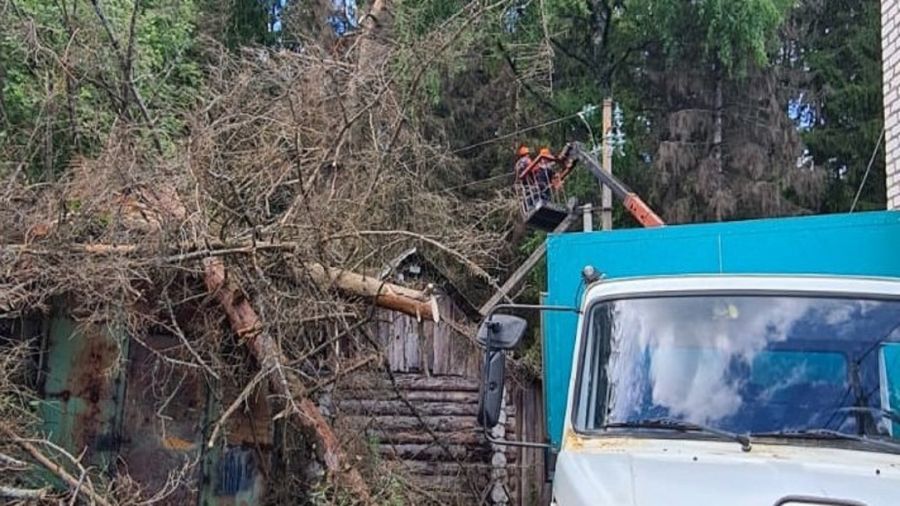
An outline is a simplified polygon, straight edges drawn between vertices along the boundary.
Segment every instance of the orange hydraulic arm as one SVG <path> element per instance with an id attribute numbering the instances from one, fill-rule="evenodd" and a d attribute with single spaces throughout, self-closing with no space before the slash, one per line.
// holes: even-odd
<path id="1" fill-rule="evenodd" d="M 568 143 L 559 155 L 555 156 L 555 161 L 563 167 L 557 174 L 555 184 L 561 185 L 577 164 L 579 162 L 593 174 L 601 184 L 610 188 L 614 196 L 623 202 L 624 206 L 635 219 L 644 227 L 656 227 L 665 225 L 664 221 L 636 194 L 617 178 L 603 170 L 594 156 L 578 142 Z M 541 159 L 539 158 L 534 162 L 536 163 Z"/>

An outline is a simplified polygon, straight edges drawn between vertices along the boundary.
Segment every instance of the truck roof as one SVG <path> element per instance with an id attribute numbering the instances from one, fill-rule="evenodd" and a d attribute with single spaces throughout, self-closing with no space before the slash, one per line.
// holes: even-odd
<path id="1" fill-rule="evenodd" d="M 900 211 L 871 212 L 672 226 L 649 229 L 626 229 L 604 232 L 554 234 L 547 238 L 547 293 L 542 302 L 553 305 L 580 305 L 584 290 L 580 271 L 588 264 L 607 279 L 689 275 L 733 275 L 738 274 L 811 275 L 900 278 Z M 558 447 L 562 433 L 577 322 L 577 314 L 546 312 L 542 319 L 544 388 L 548 433 L 552 444 Z"/>

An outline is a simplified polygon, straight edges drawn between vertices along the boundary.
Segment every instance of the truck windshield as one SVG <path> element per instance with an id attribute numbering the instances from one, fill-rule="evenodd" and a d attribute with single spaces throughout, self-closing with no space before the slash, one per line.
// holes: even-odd
<path id="1" fill-rule="evenodd" d="M 900 430 L 900 346 L 900 301 L 870 300 L 816 297 L 741 295 L 656 297 L 603 302 L 592 307 L 581 357 L 574 420 L 577 429 L 587 432 L 617 427 L 621 430 L 642 426 L 642 420 L 666 420 L 689 423 L 731 433 L 778 437 L 812 437 L 826 439 L 857 440 L 844 435 L 897 441 Z"/>

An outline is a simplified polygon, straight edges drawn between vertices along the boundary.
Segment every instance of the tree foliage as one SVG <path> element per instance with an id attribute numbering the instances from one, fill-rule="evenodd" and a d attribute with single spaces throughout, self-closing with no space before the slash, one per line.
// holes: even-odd
<path id="1" fill-rule="evenodd" d="M 885 203 L 885 171 L 883 149 L 877 148 L 883 125 L 880 7 L 877 1 L 851 2 L 843 0 L 802 1 L 784 32 L 784 66 L 788 68 L 796 89 L 789 106 L 791 115 L 800 131 L 812 163 L 826 171 L 828 183 L 822 210 L 828 212 L 844 212 L 850 209 L 857 192 L 861 188 L 857 209 L 882 209 Z M 864 186 L 862 181 L 871 160 L 872 165 Z"/>
<path id="2" fill-rule="evenodd" d="M 177 0 L 97 2 L 50 2 L 28 0 L 10 3 L 0 11 L 0 25 L 9 28 L 0 33 L 0 103 L 2 107 L 0 138 L 0 157 L 5 163 L 0 172 L 25 170 L 33 180 L 47 180 L 62 174 L 73 156 L 87 156 L 97 152 L 115 128 L 127 122 L 155 132 L 160 148 L 167 146 L 183 127 L 181 114 L 195 103 L 197 90 L 202 80 L 199 63 L 194 56 L 197 12 L 194 2 Z"/>
<path id="3" fill-rule="evenodd" d="M 632 23 L 640 28 L 642 37 L 660 42 L 666 54 L 675 61 L 691 60 L 719 65 L 728 73 L 735 71 L 744 72 L 749 65 L 763 66 L 768 62 L 768 53 L 773 44 L 776 31 L 783 21 L 792 4 L 792 0 L 701 0 L 689 2 L 677 0 L 634 0 L 625 2 L 624 9 L 634 12 Z"/>

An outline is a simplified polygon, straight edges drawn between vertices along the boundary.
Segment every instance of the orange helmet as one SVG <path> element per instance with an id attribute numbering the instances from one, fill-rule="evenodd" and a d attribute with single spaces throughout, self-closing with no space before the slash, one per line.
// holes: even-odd
<path id="1" fill-rule="evenodd" d="M 527 145 L 522 144 L 524 145 L 520 145 L 517 151 L 517 156 L 525 156 L 530 154 L 530 150 Z"/>
<path id="2" fill-rule="evenodd" d="M 551 152 L 548 148 L 544 147 L 545 148 L 541 148 L 539 152 L 539 156 L 552 157 L 552 153 Z"/>

